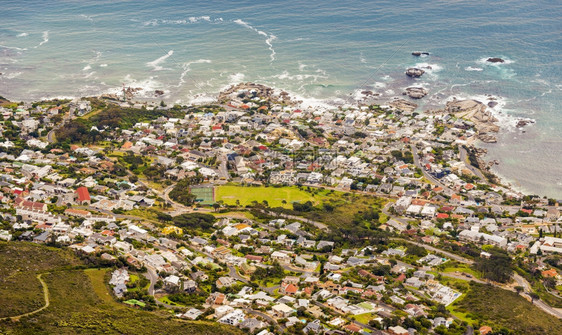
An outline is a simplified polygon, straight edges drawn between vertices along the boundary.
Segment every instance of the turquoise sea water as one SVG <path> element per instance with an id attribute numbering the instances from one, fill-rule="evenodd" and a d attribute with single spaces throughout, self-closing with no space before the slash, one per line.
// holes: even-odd
<path id="1" fill-rule="evenodd" d="M 427 88 L 431 94 L 421 101 L 423 108 L 442 106 L 451 97 L 477 97 L 482 100 L 492 94 L 500 104 L 494 108 L 504 128 L 499 144 L 487 145 L 490 159 L 498 159 L 502 163 L 495 169 L 508 182 L 528 192 L 562 198 L 562 114 L 559 108 L 561 98 L 562 6 L 559 1 L 417 1 L 413 2 L 381 1 L 323 1 L 319 3 L 295 1 L 91 1 L 19 1 L 3 0 L 0 25 L 0 95 L 15 100 L 33 100 L 47 97 L 82 96 L 118 91 L 122 84 L 144 88 L 144 97 L 154 100 L 153 91 L 159 89 L 166 91 L 164 99 L 173 102 L 204 101 L 229 84 L 242 81 L 254 81 L 289 91 L 310 104 L 353 102 L 357 92 L 366 89 L 381 93 L 381 102 L 400 95 L 404 88 L 415 83 Z M 404 76 L 404 69 L 414 65 L 432 67 L 423 77 L 414 81 Z M 532 118 L 537 122 L 523 131 L 513 128 L 517 117 Z M 488 57 L 502 57 L 508 62 L 492 66 L 484 61 Z M 415 50 L 431 52 L 430 57 L 418 58 L 410 55 Z"/>

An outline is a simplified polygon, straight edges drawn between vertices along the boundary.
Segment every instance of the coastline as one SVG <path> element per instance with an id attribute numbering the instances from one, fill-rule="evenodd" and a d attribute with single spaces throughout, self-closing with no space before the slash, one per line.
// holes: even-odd
<path id="1" fill-rule="evenodd" d="M 497 125 L 498 121 L 494 108 L 497 104 L 490 105 L 474 99 L 456 100 L 456 97 L 446 103 L 443 109 L 419 111 L 420 107 L 411 99 L 405 100 L 401 96 L 396 96 L 385 104 L 395 110 L 403 110 L 409 113 L 419 113 L 427 115 L 448 114 L 453 114 L 459 118 L 474 122 L 477 133 L 466 140 L 464 146 L 475 153 L 476 161 L 466 163 L 479 170 L 486 177 L 485 181 L 495 185 L 507 188 L 517 193 L 531 195 L 532 193 L 512 184 L 509 179 L 493 170 L 493 166 L 502 163 L 496 159 L 486 162 L 489 157 L 487 151 L 482 145 L 486 143 L 497 143 L 497 137 L 507 130 Z M 318 100 L 318 104 L 312 104 L 284 90 L 273 88 L 260 84 L 247 82 L 228 86 L 216 94 L 215 98 L 211 102 L 207 99 L 198 103 L 189 103 L 193 106 L 200 106 L 215 103 L 224 104 L 229 93 L 245 88 L 259 91 L 261 95 L 271 96 L 271 101 L 293 108 L 334 110 L 343 108 L 356 109 L 367 106 L 367 99 L 361 100 L 355 105 L 351 103 L 331 104 L 325 101 Z M 156 89 L 154 93 L 154 99 L 135 96 L 138 92 L 144 91 L 142 88 L 127 87 L 122 90 L 128 104 L 138 106 L 150 104 L 157 105 L 159 100 L 166 103 L 163 91 Z M 97 95 L 96 98 L 108 99 L 118 103 L 124 103 L 117 93 Z M 490 101 L 495 101 L 495 97 L 489 96 Z M 115 87 L 111 92 L 119 92 Z M 79 99 L 85 97 L 75 97 L 71 99 Z M 63 97 L 64 100 L 71 97 Z"/>

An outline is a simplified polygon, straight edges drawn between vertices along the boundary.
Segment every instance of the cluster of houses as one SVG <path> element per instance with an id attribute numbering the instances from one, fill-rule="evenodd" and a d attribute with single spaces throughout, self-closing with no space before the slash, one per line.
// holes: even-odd
<path id="1" fill-rule="evenodd" d="M 0 107 L 4 120 L 12 120 L 11 125 L 0 123 L 0 199 L 2 225 L 0 240 L 26 240 L 38 243 L 57 243 L 111 262 L 120 256 L 126 259 L 130 272 L 145 268 L 163 282 L 160 292 L 205 293 L 209 295 L 203 306 L 190 306 L 177 317 L 192 319 L 207 315 L 218 322 L 242 328 L 261 335 L 270 334 L 269 326 L 300 327 L 307 333 L 326 334 L 373 331 L 372 326 L 354 320 L 362 316 L 381 324 L 399 309 L 412 318 L 431 315 L 430 310 L 418 296 L 423 296 L 447 307 L 462 294 L 442 284 L 422 268 L 436 268 L 448 260 L 432 254 L 416 259 L 413 265 L 404 263 L 406 252 L 403 248 L 390 248 L 379 254 L 372 254 L 372 248 L 336 250 L 334 242 L 320 239 L 306 230 L 300 221 L 282 219 L 260 222 L 225 217 L 215 224 L 213 235 L 189 236 L 180 241 L 172 235 L 184 236 L 181 228 L 170 226 L 163 229 L 140 219 L 136 221 L 117 216 L 118 210 L 146 209 L 158 204 L 159 193 L 126 174 L 119 175 L 116 160 L 107 157 L 101 148 L 72 145 L 68 148 L 49 148 L 49 140 L 42 135 L 54 126 L 56 117 L 68 112 L 73 118 L 91 112 L 90 102 L 78 100 L 65 105 L 45 107 L 23 104 L 14 109 Z M 163 171 L 161 178 L 172 181 L 199 175 L 206 183 L 240 182 L 333 187 L 345 191 L 351 190 L 393 199 L 391 209 L 395 216 L 380 227 L 409 237 L 424 232 L 421 242 L 434 245 L 449 238 L 481 245 L 493 245 L 513 253 L 528 252 L 535 255 L 560 253 L 562 249 L 560 209 L 555 201 L 537 198 L 525 199 L 523 195 L 502 186 L 492 185 L 475 174 L 459 152 L 478 135 L 471 122 L 448 115 L 425 115 L 391 106 L 383 108 L 362 107 L 352 110 L 317 108 L 300 109 L 294 105 L 274 104 L 252 93 L 250 88 L 230 93 L 226 103 L 219 108 L 185 108 L 185 117 L 157 119 L 136 124 L 129 129 L 95 129 L 110 141 L 120 144 L 112 151 L 140 156 Z M 278 263 L 287 274 L 274 283 L 250 285 L 252 276 L 259 268 L 268 269 Z M 110 283 L 117 298 L 126 295 L 129 273 L 126 269 L 114 270 Z M 411 334 L 412 330 L 397 325 L 383 330 L 389 334 Z M 21 132 L 21 143 L 3 136 L 11 126 Z M 435 316 L 431 327 L 448 326 L 453 320 Z M 387 265 L 392 271 L 384 275 L 374 275 L 372 269 Z M 555 269 L 546 270 L 548 275 L 560 279 Z M 143 302 L 128 300 L 130 304 L 142 307 Z M 239 96 L 253 96 L 242 101 Z"/>

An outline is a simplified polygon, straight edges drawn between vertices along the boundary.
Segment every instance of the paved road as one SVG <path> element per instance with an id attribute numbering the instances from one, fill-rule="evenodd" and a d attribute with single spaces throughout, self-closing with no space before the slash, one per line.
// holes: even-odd
<path id="1" fill-rule="evenodd" d="M 422 243 L 401 238 L 389 238 L 392 240 L 397 240 L 402 241 L 413 244 L 419 246 L 420 246 L 430 251 L 432 251 L 436 253 L 440 253 L 450 258 L 465 264 L 472 264 L 475 262 L 473 261 L 463 257 L 441 249 Z"/>
<path id="2" fill-rule="evenodd" d="M 394 215 L 389 212 L 389 208 L 395 203 L 390 202 L 386 204 L 382 209 L 383 214 L 384 214 L 389 217 L 389 221 L 392 220 L 396 221 L 402 224 L 407 226 L 408 222 L 408 221 L 412 221 L 412 219 L 398 217 Z"/>
<path id="3" fill-rule="evenodd" d="M 47 140 L 49 143 L 53 143 L 56 142 L 55 134 L 56 130 L 63 126 L 64 126 L 65 123 L 71 119 L 70 111 L 68 111 L 64 116 L 62 122 L 58 125 L 54 126 L 51 130 L 47 135 Z"/>
<path id="4" fill-rule="evenodd" d="M 227 159 L 226 155 L 220 155 L 219 159 L 218 172 L 219 177 L 224 179 L 227 180 L 231 177 L 230 176 L 228 172 L 227 163 Z"/>
<path id="5" fill-rule="evenodd" d="M 456 192 L 442 183 L 436 178 L 432 175 L 427 172 L 423 166 L 422 168 L 419 158 L 416 145 L 411 144 L 413 145 L 410 145 L 412 152 L 414 161 L 414 165 L 419 168 L 420 168 L 423 174 L 429 181 L 438 186 L 442 187 L 445 194 L 450 196 Z"/>
<path id="6" fill-rule="evenodd" d="M 148 291 L 149 295 L 154 296 L 154 287 L 159 277 L 156 271 L 153 267 L 149 266 L 145 266 L 147 267 L 147 271 L 145 275 L 150 281 L 150 285 Z"/>
<path id="7" fill-rule="evenodd" d="M 284 325 L 280 324 L 272 317 L 265 313 L 248 308 L 245 308 L 243 309 L 246 313 L 254 315 L 259 316 L 266 320 L 270 323 L 279 327 L 282 333 L 285 329 Z"/>
<path id="8" fill-rule="evenodd" d="M 382 335 L 386 335 L 386 333 L 382 332 L 376 328 L 370 326 L 370 325 L 359 322 L 350 318 L 346 316 L 342 313 L 327 306 L 317 301 L 313 300 L 311 300 L 312 303 L 320 307 L 324 307 L 329 309 L 331 314 L 339 316 L 363 328 L 369 329 L 371 332 L 371 334 Z"/>
<path id="9" fill-rule="evenodd" d="M 459 144 L 458 148 L 459 147 L 460 160 L 465 163 L 466 167 L 475 175 L 483 181 L 487 180 L 481 171 L 481 170 L 473 166 L 468 159 L 468 155 L 466 150 L 461 146 Z"/>
<path id="10" fill-rule="evenodd" d="M 558 310 L 550 306 L 539 299 L 535 300 L 531 299 L 530 294 L 532 291 L 532 287 L 526 279 L 515 273 L 512 277 L 520 287 L 521 285 L 524 289 L 522 296 L 544 311 L 558 318 L 562 318 L 562 313 Z M 467 264 L 473 264 L 474 261 L 465 258 L 440 249 L 421 243 L 399 238 L 391 238 L 394 240 L 400 240 L 417 245 L 434 252 L 443 254 L 457 261 Z M 443 273 L 443 275 L 459 279 L 476 281 L 494 285 L 499 288 L 514 291 L 514 288 L 508 286 L 490 282 L 484 282 L 473 278 L 469 278 L 448 273 L 447 274 Z"/>
<path id="11" fill-rule="evenodd" d="M 276 216 L 288 219 L 296 220 L 308 223 L 313 225 L 322 230 L 329 230 L 328 226 L 320 222 L 307 219 L 302 217 L 280 213 L 272 212 L 260 209 L 257 209 L 260 211 L 268 215 L 272 216 Z"/>

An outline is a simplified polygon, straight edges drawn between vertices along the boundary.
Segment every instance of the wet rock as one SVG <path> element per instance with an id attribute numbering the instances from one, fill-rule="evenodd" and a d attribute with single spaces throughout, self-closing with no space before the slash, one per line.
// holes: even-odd
<path id="1" fill-rule="evenodd" d="M 517 128 L 521 128 L 533 123 L 535 122 L 532 120 L 519 120 L 516 125 Z"/>
<path id="2" fill-rule="evenodd" d="M 488 107 L 493 108 L 498 105 L 498 102 L 494 101 L 491 101 L 487 103 Z"/>
<path id="3" fill-rule="evenodd" d="M 408 76 L 412 78 L 418 78 L 422 76 L 425 72 L 424 70 L 417 68 L 408 68 L 405 73 Z"/>
<path id="4" fill-rule="evenodd" d="M 416 99 L 420 99 L 424 97 L 428 94 L 428 92 L 425 88 L 421 87 L 408 87 L 404 93 L 403 94 L 403 95 L 407 95 L 411 98 Z"/>
<path id="5" fill-rule="evenodd" d="M 413 54 L 411 55 L 418 57 L 423 55 L 428 56 L 429 54 L 429 52 L 425 52 L 415 51 L 411 53 Z"/>
<path id="6" fill-rule="evenodd" d="M 503 63 L 506 62 L 502 59 L 497 57 L 492 57 L 487 59 L 487 62 L 496 63 Z"/>
<path id="7" fill-rule="evenodd" d="M 160 96 L 164 95 L 164 91 L 162 90 L 155 90 L 155 96 Z"/>

